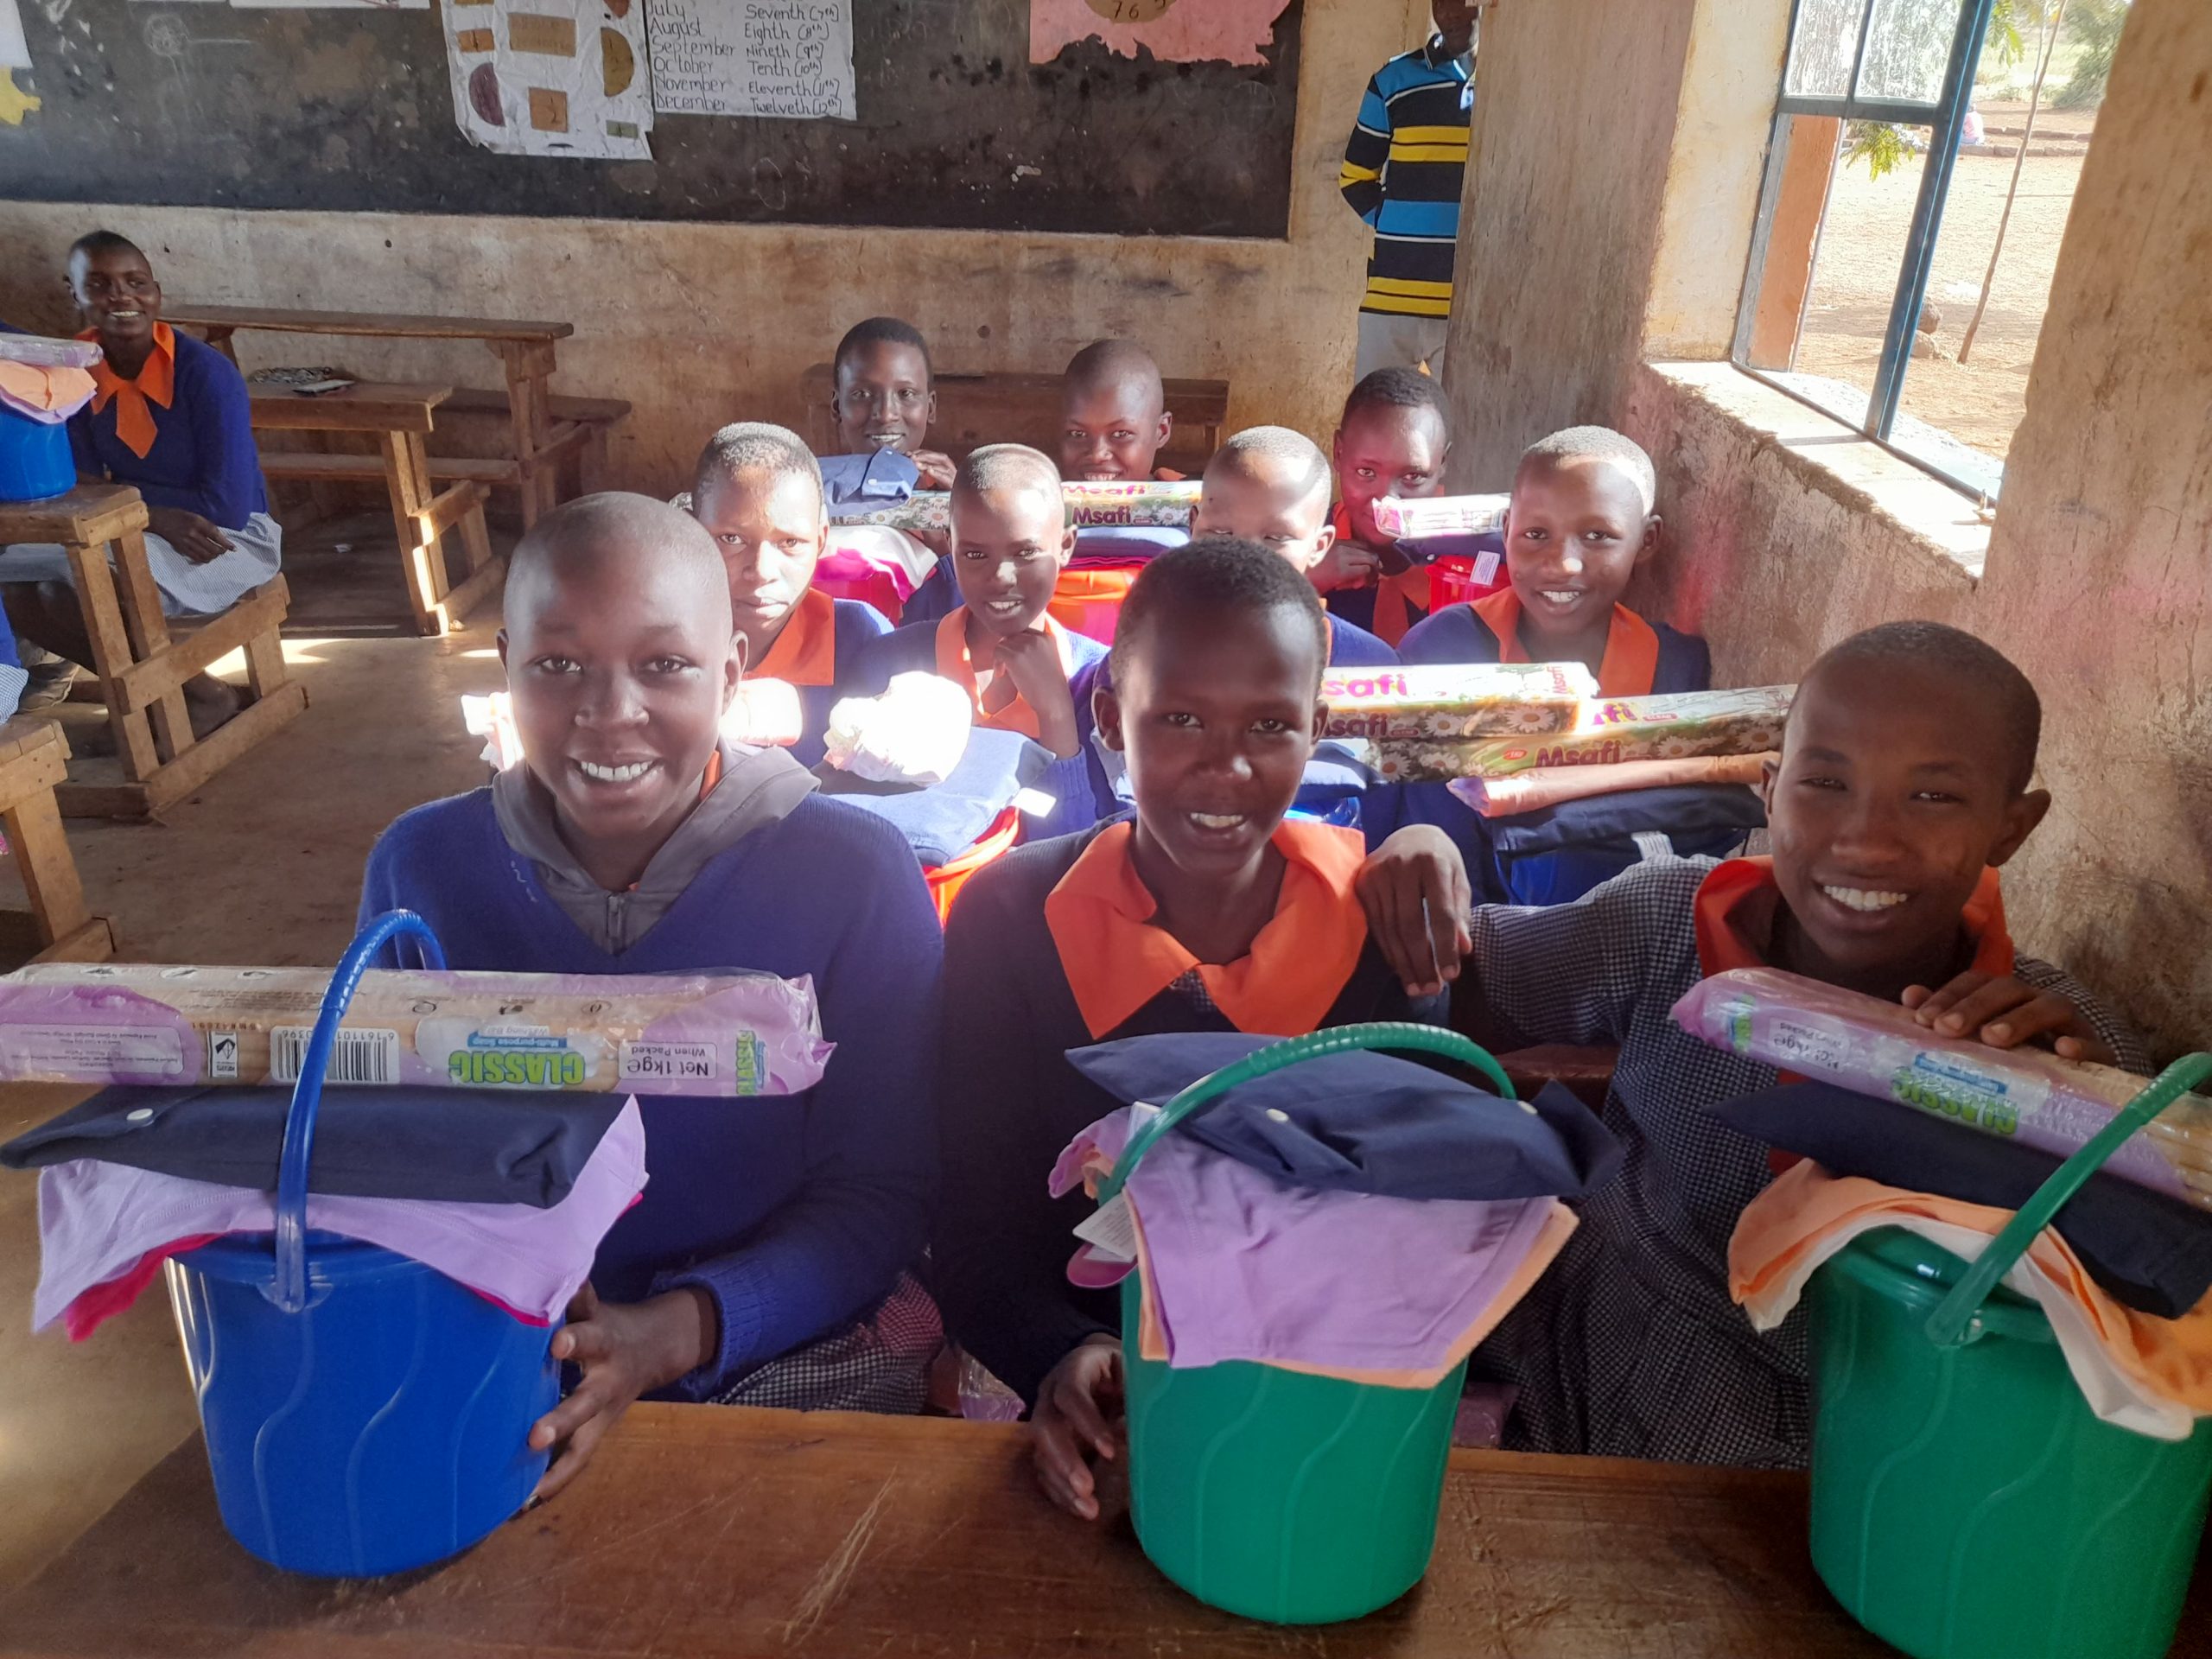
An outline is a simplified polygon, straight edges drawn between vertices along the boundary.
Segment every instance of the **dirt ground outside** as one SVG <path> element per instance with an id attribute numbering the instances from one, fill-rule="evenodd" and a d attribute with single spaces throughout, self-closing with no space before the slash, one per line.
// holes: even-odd
<path id="1" fill-rule="evenodd" d="M 2014 165 L 2012 154 L 1961 152 L 1954 170 L 1926 297 L 1940 318 L 1932 353 L 1914 356 L 1905 378 L 1901 410 L 2001 463 L 2024 410 L 2026 384 L 2081 165 L 2081 154 L 2037 154 L 2051 147 L 2082 148 L 2094 122 L 2094 111 L 2054 111 L 2046 107 L 2038 116 L 1987 309 L 1968 364 L 1956 359 L 1988 262 Z M 1918 156 L 1876 181 L 1864 161 L 1840 163 L 1832 181 L 1797 353 L 1797 372 L 1847 382 L 1864 394 L 1874 374 L 1925 162 Z M 1994 147 L 2010 151 L 2025 113 L 2024 104 L 1979 105 Z"/>

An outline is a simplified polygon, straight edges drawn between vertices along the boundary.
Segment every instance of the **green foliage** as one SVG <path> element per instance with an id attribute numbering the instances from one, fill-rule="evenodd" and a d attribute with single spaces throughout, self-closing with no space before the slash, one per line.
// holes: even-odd
<path id="1" fill-rule="evenodd" d="M 2126 19 L 2129 0 L 2071 0 L 2065 23 L 2066 37 L 2081 48 L 2067 83 L 2053 100 L 2054 107 L 2070 110 L 2096 107 L 2103 101 L 2117 42 Z"/>
<path id="2" fill-rule="evenodd" d="M 1910 162 L 1916 149 L 1907 139 L 1905 129 L 1893 124 L 1867 121 L 1853 121 L 1845 124 L 1842 154 L 1846 166 L 1862 159 L 1867 163 L 1870 179 L 1877 181 Z"/>

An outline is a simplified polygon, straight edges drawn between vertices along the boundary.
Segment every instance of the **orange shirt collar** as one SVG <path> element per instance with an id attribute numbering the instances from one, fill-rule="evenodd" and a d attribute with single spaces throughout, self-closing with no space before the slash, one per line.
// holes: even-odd
<path id="1" fill-rule="evenodd" d="M 1396 575 L 1383 576 L 1377 582 L 1372 632 L 1387 644 L 1396 646 L 1414 623 L 1426 615 L 1430 590 L 1428 569 L 1414 564 Z M 1332 511 L 1332 523 L 1338 540 L 1350 540 L 1351 534 L 1349 505 L 1340 499 Z"/>
<path id="2" fill-rule="evenodd" d="M 1365 855 L 1358 831 L 1317 823 L 1285 821 L 1271 839 L 1287 862 L 1274 916 L 1256 936 L 1247 957 L 1226 965 L 1200 964 L 1169 932 L 1150 924 L 1158 905 L 1135 869 L 1132 823 L 1116 823 L 1098 834 L 1046 899 L 1045 915 L 1068 982 L 1092 1038 L 1106 1037 L 1181 976 L 1195 969 L 1216 1006 L 1237 1030 L 1254 1034 L 1300 1036 L 1318 1028 L 1351 976 L 1364 946 L 1368 929 L 1351 884 Z"/>
<path id="3" fill-rule="evenodd" d="M 1750 909 L 1757 902 L 1779 900 L 1770 857 L 1745 857 L 1726 861 L 1714 868 L 1701 883 L 1693 907 L 1700 972 L 1707 976 L 1736 969 L 1769 965 L 1747 930 Z M 2010 976 L 2014 970 L 2014 948 L 2005 925 L 1998 869 L 1986 868 L 1962 911 L 1961 922 L 1975 945 L 1973 969 L 1996 976 Z"/>
<path id="4" fill-rule="evenodd" d="M 1610 624 L 1606 645 L 1598 674 L 1599 695 L 1607 698 L 1649 696 L 1655 681 L 1659 650 L 1656 631 L 1625 606 L 1617 604 Z M 1519 664 L 1531 661 L 1517 636 L 1522 606 L 1510 587 L 1471 602 L 1477 613 L 1497 639 L 1500 664 Z"/>
<path id="5" fill-rule="evenodd" d="M 836 611 L 833 595 L 810 588 L 791 610 L 780 632 L 758 664 L 748 665 L 747 675 L 781 680 L 794 685 L 814 686 L 833 684 L 836 678 Z"/>
<path id="6" fill-rule="evenodd" d="M 173 405 L 175 392 L 175 334 L 168 323 L 157 321 L 154 328 L 153 350 L 136 377 L 126 379 L 102 359 L 89 370 L 96 386 L 92 408 L 96 414 L 113 402 L 116 407 L 116 429 L 118 441 L 142 460 L 148 454 L 157 435 L 157 428 L 149 404 L 157 404 L 165 410 Z M 76 337 L 81 340 L 97 340 L 97 330 L 86 330 Z"/>
<path id="7" fill-rule="evenodd" d="M 995 675 L 988 692 L 979 690 L 965 632 L 969 612 L 964 605 L 957 607 L 940 620 L 935 636 L 935 674 L 962 686 L 969 695 L 976 724 L 987 728 L 1015 731 L 1037 741 L 1041 735 L 1039 718 L 1002 676 Z M 1048 613 L 1039 617 L 1037 625 L 1054 641 L 1064 674 L 1074 673 L 1071 652 L 1065 629 Z"/>

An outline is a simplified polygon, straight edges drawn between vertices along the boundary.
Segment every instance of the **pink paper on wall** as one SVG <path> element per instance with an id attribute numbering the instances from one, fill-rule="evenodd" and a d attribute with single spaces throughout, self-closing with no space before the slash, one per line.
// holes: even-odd
<path id="1" fill-rule="evenodd" d="M 1096 37 L 1115 53 L 1134 57 L 1141 46 L 1160 60 L 1192 61 L 1216 60 L 1255 66 L 1264 61 L 1261 49 L 1272 42 L 1274 22 L 1287 8 L 1289 0 L 1031 0 L 1031 61 L 1049 63 L 1067 46 Z"/>

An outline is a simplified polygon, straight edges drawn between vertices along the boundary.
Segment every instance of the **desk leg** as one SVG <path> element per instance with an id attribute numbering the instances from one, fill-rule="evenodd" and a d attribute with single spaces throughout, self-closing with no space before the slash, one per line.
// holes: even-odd
<path id="1" fill-rule="evenodd" d="M 556 367 L 556 349 L 549 343 L 529 341 L 493 342 L 506 373 L 524 529 L 533 526 L 538 516 L 558 503 L 557 465 L 540 467 L 538 457 L 550 442 L 552 425 L 547 381 Z"/>
<path id="2" fill-rule="evenodd" d="M 92 645 L 96 676 L 100 679 L 125 779 L 136 783 L 150 776 L 159 765 L 144 711 L 130 709 L 119 677 L 132 664 L 130 644 L 118 605 L 105 544 L 70 543 L 66 546 L 73 578 Z"/>
<path id="3" fill-rule="evenodd" d="M 50 947 L 82 929 L 91 919 L 52 790 L 49 786 L 0 813 L 30 902 L 42 947 Z"/>
<path id="4" fill-rule="evenodd" d="M 419 633 L 435 636 L 443 631 L 437 607 L 447 588 L 441 536 L 433 531 L 425 540 L 423 516 L 433 499 L 426 454 L 420 434 L 386 431 L 379 435 L 394 520 L 399 541 L 410 603 Z"/>
<path id="5" fill-rule="evenodd" d="M 123 621 L 137 661 L 145 662 L 168 648 L 170 642 L 158 587 L 152 578 L 141 531 L 130 531 L 118 539 L 115 568 L 122 583 Z M 149 711 L 156 749 L 162 761 L 172 760 L 194 741 L 180 684 L 164 692 Z"/>

